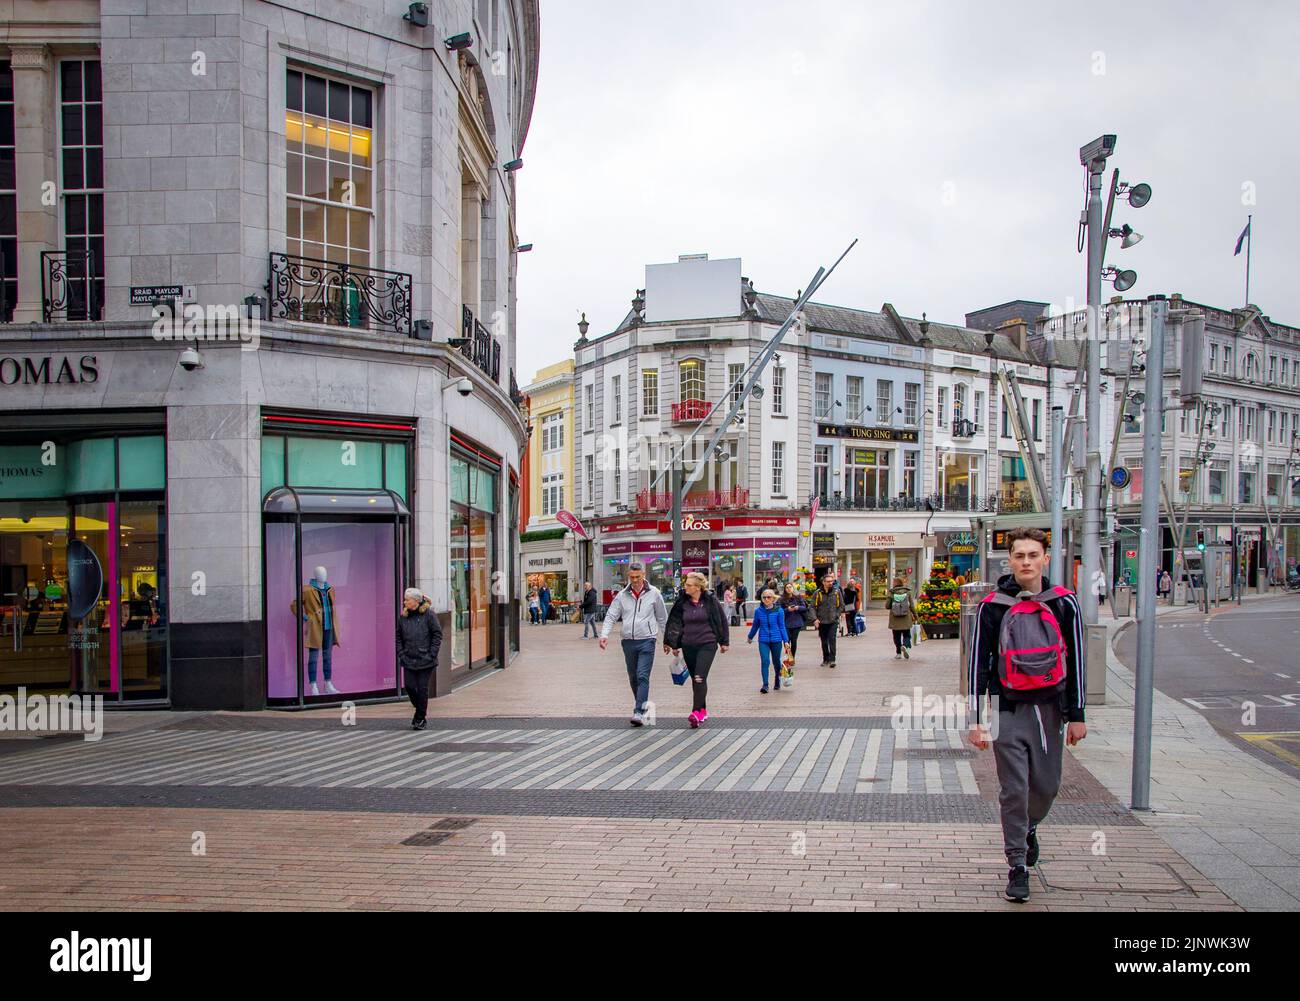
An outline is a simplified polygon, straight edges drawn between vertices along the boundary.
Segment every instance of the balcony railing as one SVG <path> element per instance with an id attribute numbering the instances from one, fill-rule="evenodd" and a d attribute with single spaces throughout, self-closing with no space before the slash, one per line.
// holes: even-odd
<path id="1" fill-rule="evenodd" d="M 826 511 L 926 511 L 928 503 L 936 511 L 996 514 L 1034 512 L 1031 495 L 1024 493 L 1009 494 L 1005 498 L 995 494 L 972 496 L 960 490 L 946 493 L 934 493 L 927 496 L 913 498 L 907 497 L 861 496 L 845 497 L 839 494 L 822 495 L 820 509 Z"/>
<path id="2" fill-rule="evenodd" d="M 956 438 L 971 438 L 977 435 L 980 430 L 976 422 L 966 419 L 957 418 L 952 423 L 952 435 Z"/>
<path id="3" fill-rule="evenodd" d="M 673 424 L 698 422 L 708 419 L 711 414 L 712 408 L 712 402 L 701 400 L 691 399 L 671 404 L 671 419 Z"/>
<path id="4" fill-rule="evenodd" d="M 44 322 L 101 320 L 102 306 L 99 286 L 103 280 L 97 276 L 94 252 L 90 250 L 77 251 L 42 251 L 41 257 L 42 310 Z"/>
<path id="5" fill-rule="evenodd" d="M 747 507 L 749 503 L 749 489 L 735 487 L 730 489 L 698 492 L 687 494 L 683 500 L 682 508 L 683 512 L 695 512 Z M 672 491 L 653 492 L 645 489 L 636 496 L 636 509 L 638 513 L 662 513 L 671 511 Z"/>
<path id="6" fill-rule="evenodd" d="M 823 496 L 819 508 L 824 511 L 916 511 L 925 510 L 923 498 L 898 497 L 890 498 L 885 496 L 865 495 L 845 497 L 837 493 L 829 496 Z"/>
<path id="7" fill-rule="evenodd" d="M 271 253 L 269 278 L 270 318 L 320 323 L 365 330 L 392 331 L 409 336 L 412 331 L 412 278 L 409 274 L 277 253 Z"/>
<path id="8" fill-rule="evenodd" d="M 476 319 L 468 306 L 463 306 L 462 311 L 461 352 L 495 382 L 500 383 L 501 346 L 486 327 Z"/>

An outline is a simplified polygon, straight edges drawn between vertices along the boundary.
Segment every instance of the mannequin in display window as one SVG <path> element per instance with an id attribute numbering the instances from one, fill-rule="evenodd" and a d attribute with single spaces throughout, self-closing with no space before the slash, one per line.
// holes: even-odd
<path id="1" fill-rule="evenodd" d="M 308 668 L 309 696 L 321 695 L 316 678 L 318 656 L 322 663 L 325 694 L 341 694 L 332 683 L 332 648 L 340 645 L 333 587 L 328 583 L 326 567 L 319 566 L 314 569 L 314 577 L 303 586 L 301 593 L 302 620 L 306 625 L 305 645 L 308 651 Z M 299 602 L 295 601 L 291 606 L 294 616 L 299 616 Z"/>

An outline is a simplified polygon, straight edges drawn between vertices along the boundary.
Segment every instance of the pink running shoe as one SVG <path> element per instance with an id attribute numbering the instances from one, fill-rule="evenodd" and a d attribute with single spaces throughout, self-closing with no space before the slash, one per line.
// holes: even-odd
<path id="1" fill-rule="evenodd" d="M 702 709 L 698 711 L 701 722 L 707 720 L 709 716 L 707 709 Z"/>
<path id="2" fill-rule="evenodd" d="M 688 717 L 688 721 L 691 728 L 698 728 L 702 721 L 702 719 L 697 711 L 692 711 Z"/>

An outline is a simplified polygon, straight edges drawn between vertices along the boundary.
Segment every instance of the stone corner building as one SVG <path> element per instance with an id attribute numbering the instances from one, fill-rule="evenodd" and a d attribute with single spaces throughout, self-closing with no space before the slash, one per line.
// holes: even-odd
<path id="1" fill-rule="evenodd" d="M 527 429 L 515 380 L 516 175 L 504 166 L 521 157 L 535 96 L 539 38 L 537 0 L 438 0 L 424 29 L 401 17 L 406 5 L 364 0 L 288 4 L 243 0 L 16 1 L 0 47 L 0 689 L 103 694 L 108 702 L 247 709 L 399 697 L 393 626 L 404 585 L 422 586 L 441 615 L 445 639 L 434 692 L 442 695 L 471 674 L 505 664 L 516 647 L 518 472 Z M 312 600 L 318 566 L 325 569 L 333 601 Z M 473 44 L 453 50 L 443 40 L 467 33 Z M 183 324 L 155 324 L 178 309 Z"/>

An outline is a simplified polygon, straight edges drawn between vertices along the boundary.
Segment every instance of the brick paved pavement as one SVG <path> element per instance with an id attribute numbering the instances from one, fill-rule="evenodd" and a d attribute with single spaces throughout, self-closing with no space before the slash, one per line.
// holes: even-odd
<path id="1" fill-rule="evenodd" d="M 409 705 L 364 706 L 348 728 L 337 709 L 294 714 L 117 714 L 98 745 L 45 738 L 0 755 L 0 858 L 6 859 L 3 892 L 15 907 L 374 907 L 962 908 L 1007 906 L 998 895 L 1004 876 L 990 755 L 975 755 L 945 729 L 895 732 L 889 720 L 893 695 L 956 690 L 956 643 L 924 642 L 909 661 L 897 662 L 878 617 L 865 638 L 842 641 L 837 671 L 803 665 L 794 691 L 759 695 L 756 651 L 740 643 L 716 664 L 710 687 L 711 721 L 699 732 L 684 728 L 690 689 L 673 687 L 662 659 L 653 686 L 658 726 L 627 728 L 630 694 L 617 645 L 603 655 L 575 629 L 524 630 L 525 652 L 513 665 L 431 705 L 431 729 L 417 735 L 405 727 Z M 1046 849 L 1032 907 L 1050 909 L 1216 909 L 1236 906 L 1068 756 L 1062 796 L 1045 832 Z M 62 877 L 25 863 L 52 853 L 102 861 Z M 448 815 L 480 818 L 465 830 L 428 830 Z M 206 858 L 190 855 L 191 834 L 201 829 L 209 838 Z M 505 838 L 505 855 L 491 853 L 498 830 Z"/>
<path id="2" fill-rule="evenodd" d="M 61 810 L 0 810 L 0 893 L 12 909 L 131 910 L 417 909 L 918 910 L 1016 909 L 999 897 L 1005 870 L 985 825 L 792 824 L 704 821 L 485 816 L 465 828 L 448 830 L 431 814 L 70 808 Z M 1233 903 L 1143 827 L 1108 829 L 1106 856 L 1093 855 L 1094 829 L 1054 826 L 1027 910 L 1236 910 Z M 87 866 L 49 866 L 50 857 L 87 859 Z M 205 838 L 206 856 L 192 854 L 196 831 Z M 423 832 L 432 844 L 402 844 Z"/>

